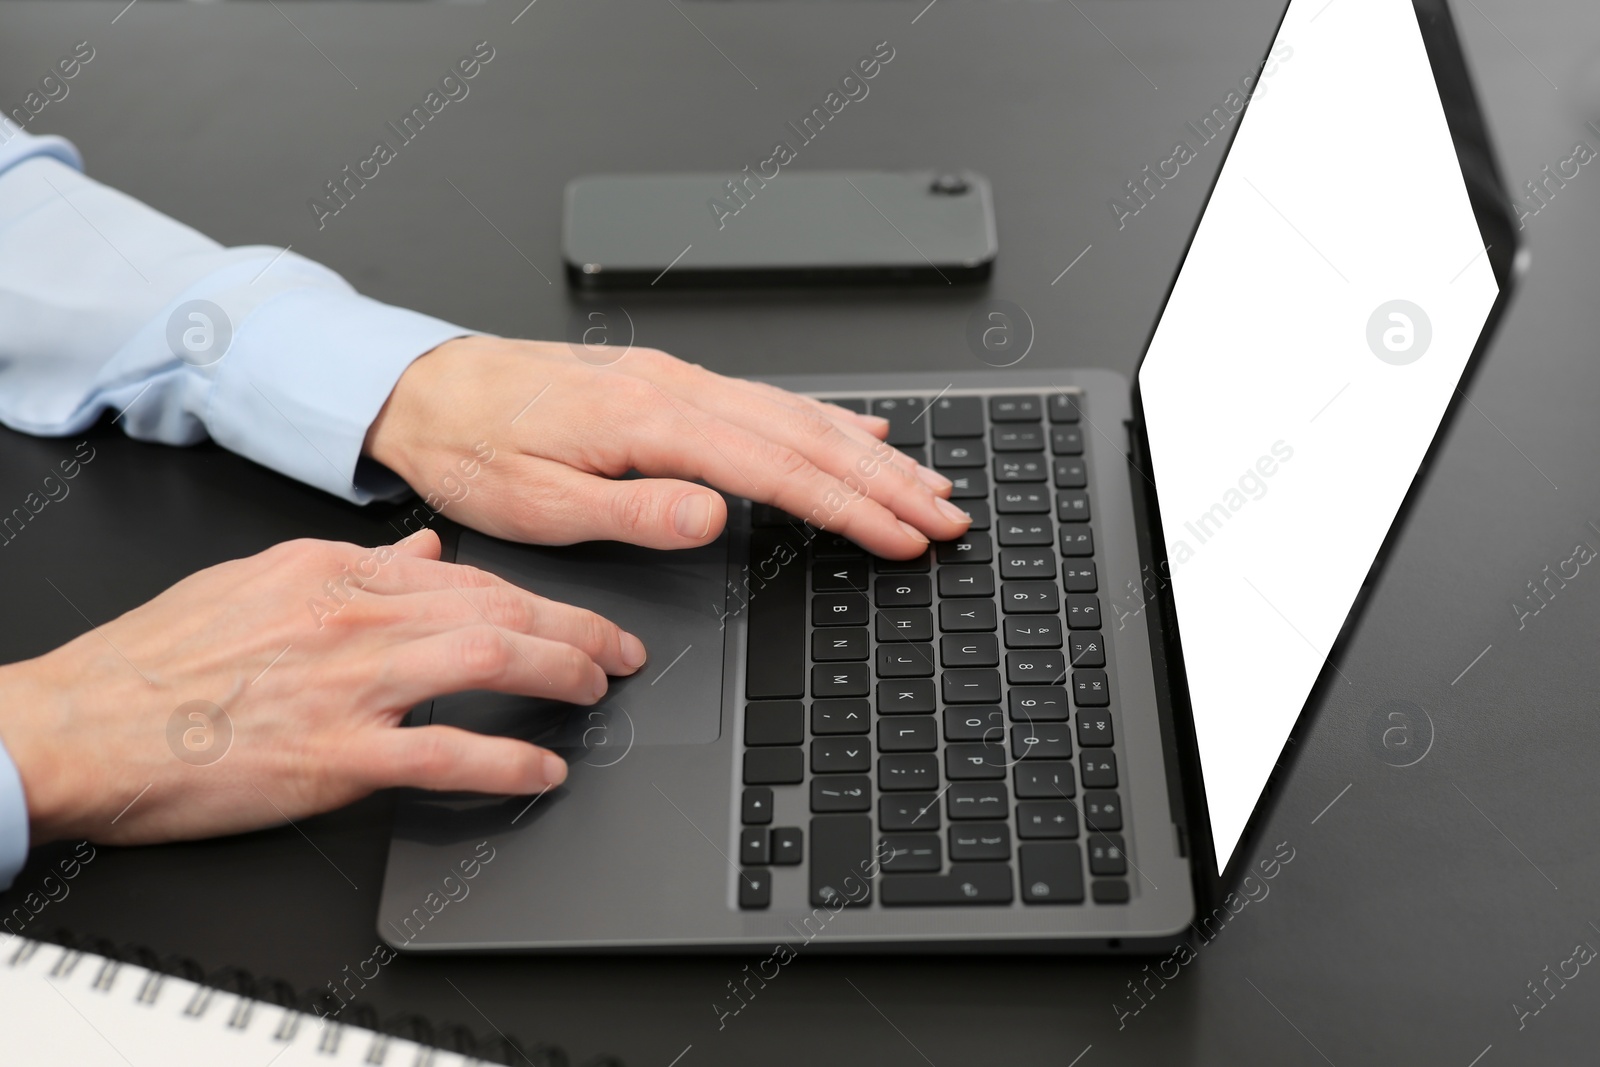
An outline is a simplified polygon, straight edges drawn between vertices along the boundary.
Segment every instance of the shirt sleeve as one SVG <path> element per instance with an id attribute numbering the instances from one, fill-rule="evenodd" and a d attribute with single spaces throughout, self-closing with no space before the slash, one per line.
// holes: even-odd
<path id="1" fill-rule="evenodd" d="M 0 117 L 0 422 L 26 433 L 56 436 L 81 432 L 109 410 L 129 437 L 181 446 L 210 437 L 233 452 L 358 504 L 405 494 L 401 480 L 359 456 L 365 433 L 401 374 L 414 359 L 442 343 L 474 331 L 361 296 L 336 273 L 290 251 L 264 246 L 228 248 L 135 200 L 83 175 L 78 151 L 62 138 L 30 136 Z"/>
<path id="2" fill-rule="evenodd" d="M 29 828 L 25 797 L 19 773 L 2 741 L 0 741 L 0 891 L 8 889 L 26 862 L 29 846 Z"/>

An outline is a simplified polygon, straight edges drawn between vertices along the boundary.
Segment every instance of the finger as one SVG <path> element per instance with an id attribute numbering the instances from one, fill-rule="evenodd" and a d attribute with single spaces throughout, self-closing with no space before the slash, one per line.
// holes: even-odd
<path id="1" fill-rule="evenodd" d="M 397 555 L 416 559 L 439 560 L 442 552 L 442 545 L 438 533 L 430 528 L 425 527 L 394 542 L 393 547 Z"/>
<path id="2" fill-rule="evenodd" d="M 851 485 L 825 472 L 800 452 L 678 400 L 646 408 L 635 418 L 630 438 L 635 468 L 703 480 L 722 489 L 775 505 L 818 526 L 845 535 L 877 555 L 906 559 L 926 550 L 928 536 L 870 496 L 858 476 Z M 934 514 L 930 504 L 925 519 L 941 538 L 956 537 L 967 525 Z"/>
<path id="3" fill-rule="evenodd" d="M 372 789 L 400 787 L 506 795 L 532 795 L 561 784 L 568 777 L 565 760 L 550 751 L 517 739 L 483 735 L 449 726 L 430 725 L 411 728 L 386 728 L 360 735 L 360 743 L 346 755 L 348 775 Z"/>
<path id="4" fill-rule="evenodd" d="M 393 573 L 393 585 L 405 591 L 386 597 L 381 610 L 394 613 L 396 631 L 417 637 L 482 624 L 508 631 L 567 644 L 581 651 L 610 675 L 630 675 L 646 661 L 645 649 L 639 639 L 593 611 L 543 597 L 490 575 L 487 585 L 457 585 L 464 568 L 427 561 L 406 561 L 412 568 Z"/>
<path id="5" fill-rule="evenodd" d="M 805 456 L 815 467 L 858 489 L 937 541 L 958 537 L 970 525 L 970 518 L 956 506 L 940 499 L 929 484 L 915 476 L 912 469 L 884 460 L 892 454 L 886 445 L 870 437 L 871 447 L 851 435 L 860 431 L 853 427 L 847 430 L 812 407 L 776 401 L 730 396 L 728 390 L 708 390 L 697 406 Z M 949 481 L 939 478 L 948 489 Z"/>
<path id="6" fill-rule="evenodd" d="M 406 707 L 443 694 L 479 689 L 546 698 L 582 705 L 593 704 L 603 696 L 609 683 L 601 667 L 588 655 L 571 645 L 510 630 L 487 623 L 479 623 L 408 641 L 397 642 L 384 649 L 376 675 L 378 698 L 393 707 Z"/>

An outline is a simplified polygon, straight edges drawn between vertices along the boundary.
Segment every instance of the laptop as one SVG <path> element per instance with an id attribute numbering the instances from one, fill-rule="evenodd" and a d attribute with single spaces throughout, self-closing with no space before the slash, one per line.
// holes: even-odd
<path id="1" fill-rule="evenodd" d="M 771 950 L 1149 952 L 1176 946 L 1294 854 L 1264 831 L 1306 720 L 1328 688 L 1348 685 L 1338 654 L 1507 300 L 1518 263 L 1517 233 L 1444 0 L 1291 0 L 1246 100 L 1231 95 L 1214 118 L 1233 138 L 1133 382 L 1110 371 L 1009 369 L 774 379 L 778 384 L 888 418 L 891 443 L 947 474 L 974 521 L 968 534 L 909 562 L 875 559 L 817 524 L 733 499 L 725 535 L 699 550 L 665 553 L 606 543 L 543 549 L 459 531 L 452 555 L 542 594 L 595 609 L 645 639 L 652 659 L 593 708 L 478 692 L 449 695 L 413 712 L 413 719 L 523 737 L 568 756 L 569 780 L 538 798 L 407 793 L 400 800 L 377 925 L 382 939 L 402 951 Z M 1144 181 L 1171 180 L 1189 161 L 1180 145 Z"/>

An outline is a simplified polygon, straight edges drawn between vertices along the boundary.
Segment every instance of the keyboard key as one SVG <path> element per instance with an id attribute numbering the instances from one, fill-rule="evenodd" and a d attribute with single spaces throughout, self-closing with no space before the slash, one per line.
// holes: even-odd
<path id="1" fill-rule="evenodd" d="M 989 563 L 993 557 L 992 543 L 988 535 L 980 532 L 974 533 L 969 531 L 966 535 L 955 540 L 941 543 L 935 546 L 935 557 L 939 564 L 982 564 Z"/>
<path id="2" fill-rule="evenodd" d="M 818 561 L 812 573 L 812 586 L 814 593 L 860 591 L 867 590 L 867 563 L 864 557 L 859 559 Z"/>
<path id="3" fill-rule="evenodd" d="M 1054 615 L 1010 615 L 1005 618 L 1005 644 L 1008 649 L 1037 648 L 1061 648 L 1063 639 L 1063 628 L 1059 617 Z"/>
<path id="4" fill-rule="evenodd" d="M 867 624 L 870 611 L 865 595 L 858 593 L 835 593 L 814 595 L 812 602 L 812 622 L 817 627 L 840 626 L 862 627 Z M 764 596 L 755 596 L 750 599 L 752 608 L 762 600 Z"/>
<path id="5" fill-rule="evenodd" d="M 872 861 L 872 828 L 870 815 L 818 815 L 811 819 L 810 901 L 814 905 L 828 905 L 841 898 L 851 904 L 865 904 L 871 899 L 871 879 L 864 876 Z"/>
<path id="6" fill-rule="evenodd" d="M 770 906 L 771 874 L 768 870 L 759 868 L 739 872 L 739 907 L 744 910 L 764 909 Z"/>
<path id="7" fill-rule="evenodd" d="M 1023 548 L 1007 547 L 1000 554 L 1000 571 L 1003 579 L 1053 579 L 1057 572 L 1056 555 L 1047 548 Z"/>
<path id="8" fill-rule="evenodd" d="M 1023 487 L 1007 486 L 996 491 L 995 509 L 998 514 L 1048 514 L 1051 509 L 1050 492 L 1042 487 Z"/>
<path id="9" fill-rule="evenodd" d="M 1082 459 L 1074 458 L 1062 458 L 1055 460 L 1052 466 L 1053 472 L 1053 483 L 1056 489 L 1084 489 L 1087 484 L 1087 476 L 1086 465 Z"/>
<path id="10" fill-rule="evenodd" d="M 1055 614 L 1061 610 L 1060 595 L 1055 582 L 1027 581 L 1023 582 L 1007 582 L 1002 585 L 1001 596 L 1003 608 L 1007 614 L 1031 613 Z"/>
<path id="11" fill-rule="evenodd" d="M 928 608 L 911 608 L 907 609 L 880 609 L 876 615 L 876 633 L 878 641 L 930 641 L 933 636 L 933 615 Z"/>
<path id="12" fill-rule="evenodd" d="M 803 832 L 800 828 L 786 827 L 773 829 L 771 833 L 770 862 L 775 865 L 798 865 L 803 859 Z"/>
<path id="13" fill-rule="evenodd" d="M 1036 518 L 1014 517 L 1002 520 L 998 525 L 998 541 L 1001 546 L 1048 546 L 1053 542 L 1052 524 L 1048 518 Z"/>
<path id="14" fill-rule="evenodd" d="M 999 664 L 999 651 L 997 639 L 993 634 L 944 635 L 940 641 L 940 660 L 945 668 L 992 667 Z"/>
<path id="15" fill-rule="evenodd" d="M 1072 732 L 1068 723 L 1035 723 L 1013 726 L 1011 737 L 1013 758 L 1021 761 L 1069 759 L 1072 753 Z"/>
<path id="16" fill-rule="evenodd" d="M 1081 399 L 1079 394 L 1069 393 L 1056 393 L 1048 396 L 1049 421 L 1053 424 L 1067 423 L 1072 424 L 1079 422 L 1079 416 Z"/>
<path id="17" fill-rule="evenodd" d="M 773 794 L 771 789 L 763 786 L 744 788 L 741 805 L 741 822 L 750 825 L 765 825 L 771 822 L 773 809 Z"/>
<path id="18" fill-rule="evenodd" d="M 943 864 L 940 838 L 934 833 L 898 833 L 884 835 L 880 840 L 880 852 L 881 870 L 886 873 L 923 872 L 937 872 Z"/>
<path id="19" fill-rule="evenodd" d="M 996 613 L 994 603 L 989 600 L 957 600 L 941 602 L 939 606 L 940 630 L 947 632 L 972 632 L 993 631 L 996 627 Z"/>
<path id="20" fill-rule="evenodd" d="M 1078 712 L 1076 719 L 1078 742 L 1081 747 L 1104 747 L 1114 744 L 1113 729 L 1109 709 L 1083 709 Z"/>
<path id="21" fill-rule="evenodd" d="M 934 402 L 930 413 L 932 434 L 936 438 L 967 437 L 982 436 L 984 425 L 982 398 L 977 397 L 941 397 Z"/>
<path id="22" fill-rule="evenodd" d="M 958 505 L 971 517 L 972 521 L 969 527 L 969 531 L 985 531 L 991 529 L 992 519 L 989 505 L 987 501 L 987 486 L 985 478 L 985 487 L 979 499 L 971 499 L 955 498 L 952 492 L 952 499 L 959 499 Z"/>
<path id="23" fill-rule="evenodd" d="M 1073 667 L 1082 668 L 1104 667 L 1106 663 L 1102 635 L 1096 632 L 1075 631 L 1069 634 L 1068 643 L 1069 661 Z"/>
<path id="24" fill-rule="evenodd" d="M 927 419 L 923 413 L 927 402 L 917 398 L 890 398 L 872 400 L 871 413 L 888 420 L 890 425 L 886 442 L 894 447 L 920 446 L 924 444 Z"/>
<path id="25" fill-rule="evenodd" d="M 1024 903 L 1032 904 L 1075 904 L 1084 902 L 1084 882 L 1080 847 L 1074 843 L 1037 843 L 1019 847 L 1020 878 Z"/>
<path id="26" fill-rule="evenodd" d="M 786 526 L 795 520 L 780 508 L 765 504 L 753 503 L 751 510 L 751 527 L 763 527 Z"/>
<path id="27" fill-rule="evenodd" d="M 747 630 L 748 644 L 746 696 L 751 699 L 796 698 L 804 695 L 805 667 L 805 575 L 802 567 L 780 565 L 760 593 L 749 600 Z M 771 560 L 786 541 L 779 531 L 757 530 L 752 532 L 750 542 L 751 560 Z"/>
<path id="28" fill-rule="evenodd" d="M 813 778 L 811 782 L 811 811 L 816 812 L 864 812 L 870 810 L 872 791 L 870 779 L 865 776 L 853 775 L 827 775 Z M 816 845 L 814 836 L 814 850 Z"/>
<path id="29" fill-rule="evenodd" d="M 880 714 L 932 714 L 936 709 L 936 697 L 934 684 L 931 679 L 900 679 L 880 682 L 877 688 L 877 709 Z"/>
<path id="30" fill-rule="evenodd" d="M 1003 737 L 1005 726 L 1003 712 L 999 706 L 948 706 L 943 711 L 945 740 L 953 742 L 968 741 L 986 741 L 997 744 Z"/>
<path id="31" fill-rule="evenodd" d="M 1126 882 L 1119 880 L 1098 880 L 1092 883 L 1092 896 L 1096 904 L 1109 904 L 1126 903 L 1129 899 L 1129 888 Z"/>
<path id="32" fill-rule="evenodd" d="M 1073 630 L 1088 629 L 1101 629 L 1100 603 L 1098 597 L 1090 595 L 1069 594 L 1066 599 L 1067 603 L 1066 621 L 1069 628 Z"/>
<path id="33" fill-rule="evenodd" d="M 1065 722 L 1070 716 L 1070 707 L 1067 692 L 1064 686 L 1014 686 L 1007 692 L 1011 721 L 1020 723 L 1053 722 Z"/>
<path id="34" fill-rule="evenodd" d="M 1067 672 L 1065 657 L 1060 651 L 1041 650 L 1037 651 L 1013 651 L 1006 654 L 1007 682 L 1014 685 L 1036 684 L 1055 685 L 1064 680 Z"/>
<path id="35" fill-rule="evenodd" d="M 1089 856 L 1090 874 L 1096 876 L 1110 876 L 1125 875 L 1127 871 L 1127 863 L 1124 838 L 1119 834 L 1094 833 L 1089 836 L 1087 842 Z"/>
<path id="36" fill-rule="evenodd" d="M 936 720 L 931 716 L 919 716 L 898 717 L 879 721 L 877 729 L 878 751 L 886 753 L 909 752 L 931 752 L 937 749 L 938 735 Z"/>
<path id="37" fill-rule="evenodd" d="M 953 864 L 947 874 L 905 874 L 882 878 L 880 885 L 881 901 L 885 907 L 1009 904 L 1014 897 L 1009 864 L 981 863 L 977 864 Z"/>
<path id="38" fill-rule="evenodd" d="M 870 646 L 869 632 L 864 628 L 847 629 L 839 628 L 824 628 L 813 631 L 811 655 L 814 662 L 860 661 L 868 658 Z"/>
<path id="39" fill-rule="evenodd" d="M 998 453 L 1025 452 L 1041 452 L 1044 447 L 1044 435 L 1038 427 L 1008 426 L 996 426 L 991 432 L 991 448 Z"/>
<path id="40" fill-rule="evenodd" d="M 1083 784 L 1086 789 L 1114 789 L 1119 785 L 1118 780 L 1115 754 L 1109 751 L 1085 752 L 1080 755 L 1080 766 Z"/>
<path id="41" fill-rule="evenodd" d="M 1002 745 L 991 743 L 959 743 L 946 745 L 944 752 L 946 777 L 953 781 L 966 781 L 1004 779 L 1008 762 Z"/>
<path id="42" fill-rule="evenodd" d="M 838 406 L 859 414 L 868 414 L 867 401 L 859 398 L 825 398 L 823 402 Z"/>
<path id="43" fill-rule="evenodd" d="M 908 446 L 900 449 L 902 454 L 920 466 L 928 466 L 927 448 L 920 446 Z"/>
<path id="44" fill-rule="evenodd" d="M 1024 458 L 1008 454 L 994 459 L 992 465 L 992 475 L 996 484 L 1029 483 L 1044 482 L 1048 476 L 1048 466 L 1043 458 Z"/>
<path id="45" fill-rule="evenodd" d="M 936 790 L 939 784 L 939 771 L 937 757 L 926 755 L 892 754 L 879 757 L 877 778 L 880 789 L 886 792 Z"/>
<path id="46" fill-rule="evenodd" d="M 863 696 L 868 693 L 870 683 L 868 665 L 864 663 L 827 663 L 812 666 L 812 696 L 820 698 Z"/>
<path id="47" fill-rule="evenodd" d="M 804 778 L 804 753 L 799 747 L 751 749 L 744 753 L 743 772 L 743 782 L 747 785 L 799 784 Z"/>
<path id="48" fill-rule="evenodd" d="M 1112 792 L 1086 791 L 1083 796 L 1082 805 L 1086 827 L 1091 831 L 1116 831 L 1122 829 L 1122 812 L 1118 793 Z"/>
<path id="49" fill-rule="evenodd" d="M 933 451 L 934 467 L 941 470 L 985 467 L 987 460 L 987 450 L 981 437 L 968 439 L 940 440 L 935 442 Z"/>
<path id="50" fill-rule="evenodd" d="M 928 577 L 921 575 L 891 575 L 877 578 L 874 585 L 874 601 L 879 608 L 901 607 L 920 607 L 930 605 L 932 601 L 931 582 Z"/>
<path id="51" fill-rule="evenodd" d="M 886 795 L 881 798 L 879 804 L 879 824 L 884 831 L 909 831 L 913 830 L 936 831 L 940 828 L 940 812 L 936 794 L 909 794 Z"/>
<path id="52" fill-rule="evenodd" d="M 1018 803 L 1016 810 L 1017 830 L 1020 839 L 1077 839 L 1079 831 L 1076 806 L 1069 800 L 1032 800 Z"/>
<path id="53" fill-rule="evenodd" d="M 995 591 L 994 576 L 991 568 L 984 565 L 942 566 L 938 573 L 940 597 L 962 597 L 973 596 L 992 597 Z"/>
<path id="54" fill-rule="evenodd" d="M 870 741 L 861 737 L 825 737 L 814 739 L 811 744 L 811 769 L 814 774 L 853 773 L 863 773 L 870 770 L 872 753 Z"/>
<path id="55" fill-rule="evenodd" d="M 990 487 L 987 472 L 980 469 L 946 469 L 938 472 L 952 481 L 951 499 L 958 502 L 958 506 L 967 508 L 967 501 L 981 502 L 986 510 Z"/>
<path id="56" fill-rule="evenodd" d="M 1066 525 L 1061 528 L 1059 536 L 1060 553 L 1063 557 L 1080 558 L 1092 556 L 1094 552 L 1092 531 L 1087 525 Z"/>
<path id="57" fill-rule="evenodd" d="M 818 532 L 812 542 L 811 551 L 813 560 L 834 560 L 838 559 L 851 560 L 866 559 L 866 553 L 862 548 L 842 535 L 823 532 Z M 758 557 L 752 554 L 753 559 L 767 557 Z"/>
<path id="58" fill-rule="evenodd" d="M 1061 569 L 1061 579 L 1064 590 L 1068 593 L 1093 593 L 1097 591 L 1097 570 L 1093 561 L 1064 562 Z"/>
<path id="59" fill-rule="evenodd" d="M 866 734 L 870 728 L 870 706 L 866 699 L 820 699 L 812 701 L 811 714 L 811 732 L 815 735 L 835 735 Z"/>
<path id="60" fill-rule="evenodd" d="M 929 677 L 935 672 L 932 644 L 901 642 L 892 642 L 879 645 L 876 657 L 877 674 L 881 678 Z"/>
<path id="61" fill-rule="evenodd" d="M 946 703 L 997 703 L 1001 694 L 1000 677 L 998 670 L 974 669 L 955 669 L 944 671 L 941 676 L 943 698 Z"/>
<path id="62" fill-rule="evenodd" d="M 1073 456 L 1082 455 L 1084 448 L 1083 432 L 1078 426 L 1056 426 L 1051 428 L 1051 452 L 1057 456 Z"/>
<path id="63" fill-rule="evenodd" d="M 1010 827 L 1004 822 L 991 823 L 974 823 L 949 827 L 948 832 L 950 857 L 953 862 L 964 861 L 978 861 L 1009 860 L 1011 855 Z"/>
<path id="64" fill-rule="evenodd" d="M 1109 705 L 1109 684 L 1106 672 L 1090 670 L 1073 671 L 1073 695 L 1076 706 L 1083 708 L 1105 707 Z"/>
<path id="65" fill-rule="evenodd" d="M 767 829 L 758 827 L 742 829 L 739 849 L 740 863 L 745 866 L 765 866 L 769 861 L 769 833 Z"/>
<path id="66" fill-rule="evenodd" d="M 1056 511 L 1057 519 L 1062 522 L 1087 522 L 1091 519 L 1088 493 L 1081 490 L 1061 490 L 1056 492 Z"/>
<path id="67" fill-rule="evenodd" d="M 805 735 L 805 711 L 802 701 L 755 702 L 746 705 L 744 742 L 748 746 L 784 745 L 798 745 L 803 743 Z"/>
<path id="68" fill-rule="evenodd" d="M 997 782 L 964 782 L 952 784 L 946 791 L 946 805 L 950 820 L 997 820 L 1005 818 L 1009 805 L 1009 797 L 1006 785 L 1003 780 Z"/>
<path id="69" fill-rule="evenodd" d="M 1076 796 L 1074 768 L 1070 762 L 1035 761 L 1018 764 L 1014 771 L 1014 785 L 1018 799 L 1062 799 Z"/>
<path id="70" fill-rule="evenodd" d="M 908 560 L 895 560 L 877 557 L 873 558 L 875 569 L 878 574 L 900 574 L 925 573 L 930 570 L 930 552 L 924 551 L 921 555 Z"/>
<path id="71" fill-rule="evenodd" d="M 996 396 L 989 399 L 990 418 L 996 423 L 1017 422 L 1038 422 L 1041 417 L 1041 408 L 1039 398 L 1032 396 Z"/>

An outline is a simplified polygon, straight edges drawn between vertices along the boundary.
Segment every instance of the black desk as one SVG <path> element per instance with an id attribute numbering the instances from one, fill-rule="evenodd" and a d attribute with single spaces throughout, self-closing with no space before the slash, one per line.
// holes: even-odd
<path id="1" fill-rule="evenodd" d="M 560 337 L 572 305 L 558 275 L 559 189 L 581 171 L 736 168 L 764 156 L 786 120 L 811 109 L 855 57 L 887 38 L 897 58 L 803 155 L 801 166 L 974 166 L 995 181 L 1003 251 L 988 293 L 627 295 L 642 340 L 727 371 L 972 366 L 964 323 L 987 294 L 1023 305 L 1038 330 L 1030 365 L 1104 365 L 1131 371 L 1219 155 L 1188 168 L 1119 233 L 1106 202 L 1252 67 L 1275 23 L 1277 2 L 937 2 L 866 3 L 545 1 L 463 5 L 140 3 L 111 24 L 122 2 L 0 6 L 0 102 L 18 100 L 51 62 L 87 37 L 98 55 L 39 123 L 76 139 L 95 175 L 230 243 L 291 243 L 380 297 L 501 333 Z M 1596 265 L 1600 176 L 1586 166 L 1529 225 L 1533 268 L 1341 669 L 1353 682 L 1329 694 L 1272 832 L 1298 851 L 1267 899 L 1248 907 L 1119 1029 L 1145 960 L 835 959 L 803 955 L 719 1032 L 714 1007 L 744 962 L 727 958 L 398 960 L 364 994 L 385 1014 L 406 1009 L 622 1055 L 633 1065 L 783 1063 L 1229 1063 L 1575 1063 L 1592 1044 L 1600 977 L 1585 969 L 1519 1031 L 1512 1003 L 1584 940 L 1600 946 L 1600 804 L 1595 803 L 1600 577 L 1585 569 L 1520 628 L 1513 602 L 1600 526 Z M 192 569 L 300 534 L 373 542 L 392 536 L 384 508 L 356 511 L 208 446 L 179 452 L 129 443 L 100 428 L 95 463 L 0 555 L 0 657 L 30 656 L 80 633 L 84 622 L 43 580 L 47 575 L 98 621 L 145 599 Z M 29 931 L 61 925 L 321 987 L 370 955 L 390 805 L 378 798 L 300 827 L 350 877 L 350 885 L 292 828 L 197 845 L 102 853 Z M 1526 10 L 1508 0 L 1479 0 L 1458 14 L 1510 181 L 1517 186 L 1595 135 L 1600 9 Z M 319 233 L 305 203 L 478 39 L 498 50 L 470 90 Z M 18 502 L 74 443 L 0 434 L 0 503 Z M 1393 699 L 1418 704 L 1434 724 L 1431 751 L 1408 769 L 1373 741 L 1376 715 Z M 7 911 L 42 875 L 39 856 L 4 901 Z M 1396 171 L 1393 209 L 1426 194 Z"/>

